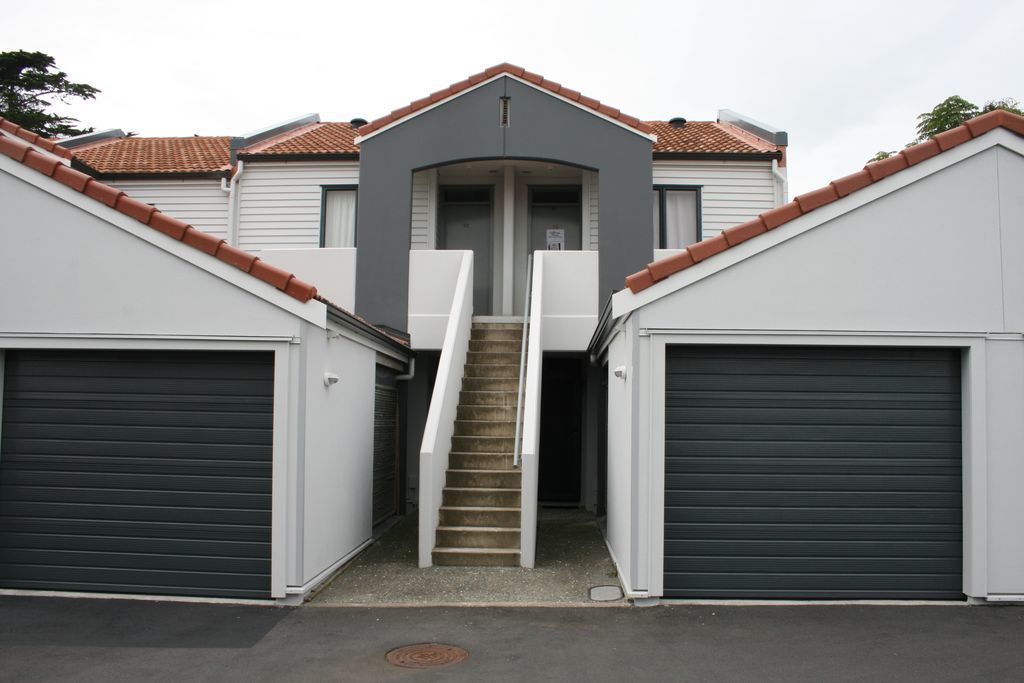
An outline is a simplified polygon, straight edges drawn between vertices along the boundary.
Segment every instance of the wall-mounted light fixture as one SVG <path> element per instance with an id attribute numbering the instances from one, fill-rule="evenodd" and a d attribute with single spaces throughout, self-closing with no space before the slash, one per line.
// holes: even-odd
<path id="1" fill-rule="evenodd" d="M 614 369 L 613 373 L 615 377 L 625 380 L 627 375 L 626 366 L 618 366 Z"/>
<path id="2" fill-rule="evenodd" d="M 329 372 L 325 372 L 323 380 L 324 380 L 324 386 L 328 387 L 339 382 L 339 375 Z"/>

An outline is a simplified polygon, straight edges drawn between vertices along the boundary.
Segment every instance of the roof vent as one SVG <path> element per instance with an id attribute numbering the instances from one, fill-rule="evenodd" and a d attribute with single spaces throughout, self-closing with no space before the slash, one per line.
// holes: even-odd
<path id="1" fill-rule="evenodd" d="M 369 122 L 366 119 L 357 117 L 350 120 L 350 125 L 354 128 L 358 128 L 364 126 Z"/>
<path id="2" fill-rule="evenodd" d="M 676 128 L 683 128 L 687 122 L 686 118 L 680 117 L 675 117 L 670 119 L 669 123 L 671 127 Z"/>
<path id="3" fill-rule="evenodd" d="M 499 126 L 502 128 L 506 128 L 510 127 L 510 106 L 511 98 L 508 96 L 503 96 L 499 98 L 500 105 L 499 114 Z"/>

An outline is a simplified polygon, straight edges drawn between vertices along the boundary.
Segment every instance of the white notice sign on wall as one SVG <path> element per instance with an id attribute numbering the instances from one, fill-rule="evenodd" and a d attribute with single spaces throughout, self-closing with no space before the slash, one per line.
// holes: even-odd
<path id="1" fill-rule="evenodd" d="M 552 251 L 561 251 L 565 250 L 565 230 L 560 228 L 555 227 L 546 230 L 546 240 L 547 250 Z"/>

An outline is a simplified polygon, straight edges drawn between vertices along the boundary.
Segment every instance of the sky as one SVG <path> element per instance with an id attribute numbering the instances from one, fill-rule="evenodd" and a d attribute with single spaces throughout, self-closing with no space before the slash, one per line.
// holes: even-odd
<path id="1" fill-rule="evenodd" d="M 1024 71 L 1020 67 L 1020 31 L 1024 24 L 1024 0 L 840 2 L 646 1 L 642 3 L 592 1 L 348 2 L 176 1 L 7 2 L 0 11 L 0 51 L 19 49 L 49 53 L 73 81 L 89 83 L 103 91 L 95 100 L 54 107 L 97 129 L 118 128 L 145 136 L 238 135 L 314 111 L 324 120 L 372 119 L 492 65 L 507 60 L 646 120 L 683 116 L 690 120 L 714 120 L 719 109 L 729 108 L 788 132 L 790 197 L 860 169 L 876 151 L 898 149 L 914 138 L 915 117 L 954 93 L 977 103 L 1008 97 L 1024 100 Z"/>

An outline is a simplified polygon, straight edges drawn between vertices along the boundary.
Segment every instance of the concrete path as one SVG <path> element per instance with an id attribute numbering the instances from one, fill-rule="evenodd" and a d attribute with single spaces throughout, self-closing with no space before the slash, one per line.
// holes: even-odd
<path id="1" fill-rule="evenodd" d="M 602 585 L 619 586 L 616 571 L 593 516 L 583 511 L 567 509 L 541 509 L 538 521 L 537 561 L 534 569 L 494 567 L 444 567 L 418 568 L 416 554 L 417 519 L 415 515 L 404 518 L 352 563 L 315 597 L 313 603 L 321 605 L 349 605 L 384 606 L 513 604 L 606 605 L 610 603 L 592 603 L 587 594 L 591 587 Z M 626 601 L 616 603 L 624 607 Z"/>
<path id="2" fill-rule="evenodd" d="M 0 680 L 9 681 L 258 681 L 616 681 L 1020 681 L 1024 670 L 1024 608 L 918 606 L 670 607 L 614 609 L 529 608 L 383 609 L 299 607 L 291 608 L 33 597 L 0 597 Z M 436 640 L 466 648 L 470 658 L 442 670 L 395 669 L 384 658 L 393 647 Z"/>

